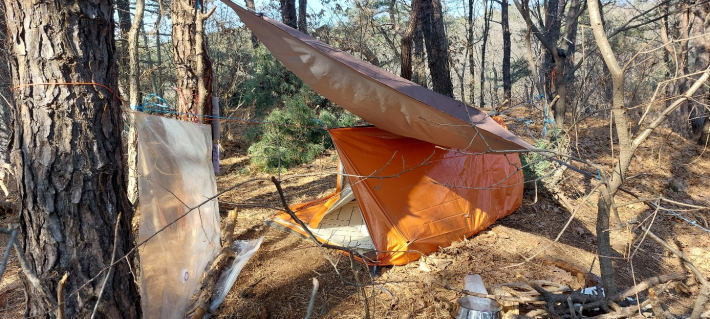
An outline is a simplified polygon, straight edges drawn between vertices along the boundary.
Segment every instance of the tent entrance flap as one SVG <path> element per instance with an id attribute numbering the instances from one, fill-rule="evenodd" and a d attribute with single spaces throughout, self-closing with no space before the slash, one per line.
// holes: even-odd
<path id="1" fill-rule="evenodd" d="M 362 213 L 356 200 L 352 200 L 334 209 L 329 209 L 320 222 L 317 228 L 311 230 L 318 236 L 330 242 L 337 243 L 343 246 L 360 250 L 371 251 L 375 248 L 366 225 L 363 218 Z"/>
<path id="2" fill-rule="evenodd" d="M 351 191 L 345 192 L 351 188 L 347 187 L 342 192 L 329 195 L 322 199 L 302 205 L 302 207 L 292 207 L 298 218 L 304 222 L 312 233 L 322 241 L 357 250 L 363 253 L 376 250 L 366 225 L 360 208 Z M 281 212 L 271 219 L 275 223 L 305 236 L 306 234 L 300 226 L 285 212 Z"/>

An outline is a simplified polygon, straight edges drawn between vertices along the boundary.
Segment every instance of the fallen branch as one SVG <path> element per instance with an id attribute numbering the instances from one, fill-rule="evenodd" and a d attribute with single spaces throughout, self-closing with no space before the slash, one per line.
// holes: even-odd
<path id="1" fill-rule="evenodd" d="M 657 276 L 649 278 L 630 288 L 608 299 L 608 301 L 620 301 L 644 291 L 656 285 L 670 281 L 682 279 L 686 277 L 686 274 L 667 274 L 665 275 Z M 600 307 L 603 307 L 607 305 L 607 300 L 600 300 L 588 304 L 584 304 L 581 306 L 585 309 L 592 309 Z"/>
<path id="2" fill-rule="evenodd" d="M 609 313 L 604 314 L 597 316 L 591 318 L 593 319 L 615 319 L 626 318 L 632 316 L 639 308 L 643 308 L 649 303 L 649 299 L 638 305 L 634 305 L 622 308 L 619 310 Z"/>
<path id="3" fill-rule="evenodd" d="M 57 298 L 58 306 L 56 314 L 57 319 L 66 319 L 65 308 L 65 304 L 64 287 L 68 278 L 68 273 L 69 272 L 65 273 L 61 279 L 58 284 L 57 291 Z"/>
<path id="4" fill-rule="evenodd" d="M 310 301 L 307 309 L 307 313 L 305 317 L 305 319 L 309 319 L 312 313 L 315 301 L 319 287 L 319 282 L 317 278 L 313 278 L 313 288 Z"/>
<path id="5" fill-rule="evenodd" d="M 197 300 L 196 305 L 193 311 L 189 311 L 192 313 L 191 319 L 201 319 L 209 310 L 209 304 L 212 298 L 213 292 L 222 269 L 226 265 L 228 260 L 234 255 L 234 251 L 232 250 L 233 234 L 238 214 L 237 209 L 235 208 L 229 212 L 228 216 L 225 222 L 224 238 L 222 244 L 222 248 L 220 252 L 213 262 L 208 272 L 204 275 L 200 286 L 201 293 Z"/>
<path id="6" fill-rule="evenodd" d="M 113 272 L 113 268 L 110 268 L 105 278 L 96 301 L 91 317 L 93 319 L 97 313 L 100 302 L 108 282 Z M 112 254 L 111 264 L 113 264 L 115 260 L 116 256 L 118 237 L 118 232 L 121 219 L 121 212 L 118 213 L 114 232 L 114 238 Z"/>
<path id="7" fill-rule="evenodd" d="M 444 289 L 475 297 L 485 298 L 502 302 L 513 302 L 531 304 L 546 304 L 548 309 L 542 309 L 551 314 L 557 313 L 555 306 L 559 304 L 559 314 L 565 315 L 570 311 L 569 302 L 581 304 L 580 309 L 573 309 L 578 313 L 584 310 L 588 310 L 598 308 L 612 308 L 616 311 L 604 315 L 599 318 L 620 318 L 631 314 L 636 306 L 632 307 L 622 308 L 614 303 L 625 299 L 638 293 L 646 290 L 656 285 L 670 281 L 682 279 L 687 276 L 683 274 L 668 274 L 649 278 L 630 288 L 608 299 L 601 296 L 592 296 L 574 291 L 569 291 L 569 293 L 553 293 L 541 286 L 548 283 L 544 281 L 525 281 L 525 285 L 538 292 L 537 296 L 512 296 L 484 294 L 453 287 L 447 283 L 434 282 L 432 283 Z M 513 283 L 509 284 L 501 284 L 496 286 L 502 286 L 521 287 L 521 283 Z"/>
<path id="8" fill-rule="evenodd" d="M 710 299 L 710 284 L 705 277 L 685 255 L 683 252 L 671 246 L 665 241 L 646 228 L 642 226 L 640 227 L 654 240 L 683 260 L 686 265 L 694 275 L 697 281 L 701 284 L 702 288 L 694 306 L 690 319 L 699 319 L 703 311 L 705 306 Z"/>
<path id="9" fill-rule="evenodd" d="M 520 297 L 497 295 L 486 294 L 474 292 L 464 289 L 456 288 L 447 283 L 434 282 L 432 283 L 444 289 L 475 297 L 491 299 L 492 300 L 509 302 L 528 303 L 544 303 L 545 299 L 539 296 L 533 297 L 520 296 Z"/>

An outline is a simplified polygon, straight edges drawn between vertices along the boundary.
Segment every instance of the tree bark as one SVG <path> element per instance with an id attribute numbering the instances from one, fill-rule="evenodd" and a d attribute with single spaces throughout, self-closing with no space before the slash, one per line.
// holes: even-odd
<path id="1" fill-rule="evenodd" d="M 490 1 L 484 0 L 484 26 L 482 35 L 481 56 L 480 80 L 479 81 L 480 88 L 479 105 L 480 109 L 485 107 L 485 69 L 487 44 L 490 31 L 490 20 L 492 12 L 490 5 Z"/>
<path id="2" fill-rule="evenodd" d="M 30 270 L 40 279 L 37 286 L 24 279 L 29 287 L 26 316 L 49 318 L 57 304 L 56 292 L 61 275 L 69 273 L 65 292 L 73 292 L 86 283 L 76 295 L 66 296 L 66 315 L 71 318 L 89 318 L 96 302 L 102 280 L 88 281 L 92 277 L 104 278 L 99 272 L 109 266 L 115 243 L 117 256 L 124 256 L 132 247 L 131 222 L 133 212 L 127 197 L 122 165 L 121 133 L 123 129 L 120 102 L 112 91 L 117 91 L 117 76 L 114 40 L 114 7 L 111 1 L 68 1 L 40 2 L 24 0 L 5 0 L 7 28 L 10 40 L 13 85 L 17 87 L 13 92 L 18 117 L 15 126 L 15 152 L 12 159 L 20 188 L 20 225 L 23 235 L 21 242 Z M 114 265 L 116 274 L 109 279 L 98 309 L 99 318 L 138 318 L 140 299 L 126 260 Z M 117 221 L 119 225 L 117 236 L 112 232 Z M 93 85 L 72 84 L 83 82 L 97 84 Z"/>
<path id="3" fill-rule="evenodd" d="M 121 38 L 126 39 L 128 36 L 129 31 L 130 33 L 131 23 L 130 0 L 116 0 L 116 4 L 119 21 L 119 27 Z"/>
<path id="4" fill-rule="evenodd" d="M 280 4 L 280 9 L 282 16 L 282 22 L 287 25 L 294 29 L 297 29 L 297 22 L 296 9 L 295 0 L 279 0 Z"/>
<path id="5" fill-rule="evenodd" d="M 145 29 L 145 24 L 141 24 L 141 35 L 144 47 L 150 51 L 146 54 L 145 69 L 148 70 L 150 82 L 150 86 L 151 92 L 156 94 L 161 95 L 159 92 L 159 88 L 156 75 L 156 70 L 158 69 L 155 65 L 152 57 L 153 53 L 150 49 L 150 43 L 148 39 L 148 35 Z M 140 1 L 146 1 L 142 0 Z"/>
<path id="6" fill-rule="evenodd" d="M 504 99 L 511 99 L 511 91 L 512 87 L 510 70 L 511 64 L 511 35 L 509 26 L 508 7 L 508 0 L 501 0 L 501 19 L 503 42 L 503 54 L 502 71 L 503 83 Z"/>
<path id="7" fill-rule="evenodd" d="M 451 79 L 449 62 L 448 45 L 444 27 L 443 14 L 440 0 L 422 0 L 422 19 L 429 22 L 422 24 L 426 47 L 428 63 L 434 91 L 453 98 L 453 87 Z"/>
<path id="8" fill-rule="evenodd" d="M 136 0 L 134 19 L 128 35 L 129 74 L 129 104 L 132 109 L 136 109 L 140 103 L 140 66 L 138 56 L 138 39 L 139 31 L 143 23 L 143 17 L 145 0 Z M 134 204 L 138 201 L 137 149 L 136 141 L 137 134 L 133 112 L 128 114 L 129 128 L 126 139 L 127 177 L 127 192 L 129 200 Z"/>
<path id="9" fill-rule="evenodd" d="M 158 16 L 155 22 L 155 34 L 156 52 L 157 74 L 157 82 L 158 92 L 155 94 L 164 95 L 163 88 L 163 76 L 162 69 L 163 71 L 162 62 L 162 42 L 160 38 L 160 32 L 159 32 L 162 20 L 164 13 L 163 0 L 157 0 L 159 8 Z"/>
<path id="10" fill-rule="evenodd" d="M 198 9 L 194 0 L 173 0 L 171 13 L 172 21 L 172 39 L 174 59 L 176 67 L 176 80 L 180 103 L 182 107 L 181 112 L 198 115 L 197 121 L 203 120 L 200 115 L 212 113 L 211 97 L 212 93 L 212 64 L 207 52 L 207 45 L 205 40 L 198 43 L 204 36 L 203 32 L 199 32 L 203 27 L 198 18 L 204 8 Z M 204 106 L 198 108 L 198 104 Z M 200 72 L 204 76 L 199 76 Z"/>
<path id="11" fill-rule="evenodd" d="M 251 34 L 251 38 L 252 46 L 253 48 L 257 48 L 259 45 L 259 41 L 257 37 L 255 36 L 253 32 Z M 247 8 L 253 12 L 255 12 L 255 7 L 254 0 L 246 0 L 245 3 L 246 1 Z"/>
<path id="12" fill-rule="evenodd" d="M 408 23 L 401 40 L 401 67 L 400 76 L 408 80 L 412 80 L 412 49 L 414 34 L 419 24 L 420 16 L 420 6 L 421 0 L 412 0 L 411 5 L 412 9 Z"/>
<path id="13" fill-rule="evenodd" d="M 545 16 L 545 24 L 543 27 L 543 33 L 536 33 L 536 36 L 545 38 L 545 39 L 554 49 L 559 41 L 561 22 L 559 8 L 560 0 L 544 0 Z M 555 96 L 552 92 L 556 86 L 555 79 L 555 60 L 553 55 L 555 50 L 551 50 L 545 46 L 540 70 L 545 88 L 548 93 L 547 96 L 548 102 L 552 100 Z M 560 1 L 564 3 L 566 1 L 562 0 Z M 559 102 L 565 102 L 557 100 Z"/>
<path id="14" fill-rule="evenodd" d="M 531 20 L 528 2 L 527 0 L 521 2 L 517 0 L 513 0 L 518 10 L 524 18 L 530 33 L 534 34 L 543 45 L 545 50 L 545 55 L 540 72 L 541 83 L 539 85 L 544 90 L 550 103 L 557 95 L 559 98 L 555 104 L 553 110 L 556 127 L 563 128 L 567 103 L 567 97 L 566 78 L 570 77 L 565 71 L 567 52 L 563 49 L 557 47 L 557 42 L 559 39 L 559 27 L 560 21 L 559 14 L 560 10 L 564 10 L 565 1 L 551 0 L 545 5 L 548 11 L 547 22 L 544 35 Z M 575 25 L 578 18 L 578 12 L 573 13 L 567 12 L 572 16 L 567 21 L 574 21 Z M 575 26 L 570 26 L 567 31 L 576 30 Z"/>
<path id="15" fill-rule="evenodd" d="M 473 31 L 474 25 L 473 15 L 474 7 L 474 0 L 468 0 L 468 12 L 467 39 L 467 47 L 469 63 L 469 92 L 470 96 L 468 101 L 470 105 L 475 105 L 475 66 L 473 46 L 474 30 Z"/>
<path id="16" fill-rule="evenodd" d="M 413 39 L 414 43 L 413 56 L 413 70 L 412 81 L 424 87 L 427 87 L 427 78 L 426 73 L 425 62 L 424 37 L 422 29 L 422 23 L 418 23 L 416 27 Z"/>
<path id="17" fill-rule="evenodd" d="M 299 0 L 298 15 L 298 30 L 302 32 L 303 33 L 308 34 L 307 29 L 307 0 Z"/>
<path id="18" fill-rule="evenodd" d="M 703 5 L 695 12 L 696 16 L 695 18 L 696 24 L 693 29 L 694 38 L 693 42 L 695 49 L 695 59 L 693 68 L 693 72 L 702 70 L 707 67 L 710 62 L 710 53 L 707 48 L 710 47 L 710 39 L 706 35 L 706 26 L 710 23 L 708 15 L 707 5 Z M 688 105 L 689 109 L 691 136 L 694 138 L 700 138 L 705 124 L 708 112 L 704 108 L 703 103 L 699 103 L 695 102 Z M 696 101 L 702 101 L 707 103 L 708 98 L 703 96 L 708 90 L 703 88 L 695 98 Z M 700 76 L 694 76 L 695 79 Z M 703 139 L 698 139 L 699 142 Z"/>
<path id="19" fill-rule="evenodd" d="M 14 125 L 13 105 L 5 103 L 12 100 L 11 96 L 10 87 L 12 86 L 10 68 L 8 64 L 9 53 L 5 46 L 0 47 L 0 93 L 4 98 L 0 103 L 0 131 L 0 168 L 4 164 L 10 164 L 9 158 L 12 147 L 13 133 L 12 128 Z M 0 16 L 0 30 L 6 30 L 5 16 Z M 7 43 L 7 39 L 4 33 L 0 33 L 0 39 L 1 43 Z M 4 7 L 4 3 L 0 2 L 0 10 L 5 11 Z M 0 176 L 4 175 L 0 172 Z"/>

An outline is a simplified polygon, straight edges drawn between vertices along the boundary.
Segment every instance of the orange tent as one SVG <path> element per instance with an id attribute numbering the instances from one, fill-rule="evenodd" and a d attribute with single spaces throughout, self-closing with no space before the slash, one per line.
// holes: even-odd
<path id="1" fill-rule="evenodd" d="M 315 91 L 376 127 L 333 129 L 330 133 L 338 151 L 346 179 L 341 180 L 335 193 L 318 200 L 293 207 L 297 214 L 321 239 L 362 250 L 367 258 L 380 265 L 401 265 L 448 245 L 455 240 L 470 236 L 517 209 L 522 201 L 523 179 L 517 151 L 532 149 L 531 145 L 509 132 L 488 115 L 466 104 L 435 92 L 367 63 L 273 19 L 252 13 L 228 0 L 221 0 L 238 14 L 241 20 L 281 63 Z M 273 222 L 304 233 L 286 213 L 274 217 Z M 435 145 L 466 151 L 456 151 L 439 148 Z"/>
<path id="2" fill-rule="evenodd" d="M 373 127 L 355 127 L 329 130 L 339 155 L 347 179 L 340 182 L 336 192 L 318 200 L 292 207 L 298 217 L 322 240 L 361 250 L 370 261 L 379 265 L 402 265 L 449 245 L 453 242 L 476 234 L 497 220 L 514 212 L 521 205 L 523 186 L 520 160 L 517 154 L 490 154 L 472 155 L 440 148 L 430 143 L 398 135 Z M 283 211 L 273 221 L 303 234 L 303 230 Z"/>

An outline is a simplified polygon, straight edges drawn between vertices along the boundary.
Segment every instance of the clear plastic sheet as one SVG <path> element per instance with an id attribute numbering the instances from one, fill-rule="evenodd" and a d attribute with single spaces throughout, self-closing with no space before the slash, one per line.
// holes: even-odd
<path id="1" fill-rule="evenodd" d="M 219 217 L 217 199 L 212 200 L 180 218 L 188 212 L 190 207 L 195 207 L 217 193 L 216 182 L 212 165 L 212 145 L 211 130 L 209 126 L 137 113 L 136 122 L 138 133 L 138 183 L 140 203 L 140 220 L 138 240 L 141 242 L 160 232 L 139 249 L 141 268 L 140 274 L 141 300 L 144 318 L 181 318 L 186 314 L 187 308 L 207 265 L 220 250 Z M 174 223 L 161 231 L 164 226 Z"/>
<path id="2" fill-rule="evenodd" d="M 265 237 L 261 237 L 253 240 L 245 240 L 235 241 L 232 246 L 236 256 L 230 266 L 223 269 L 216 285 L 209 311 L 203 318 L 204 319 L 210 318 L 210 313 L 214 312 L 223 301 L 233 285 L 241 271 L 249 260 L 256 252 L 259 248 Z"/>

